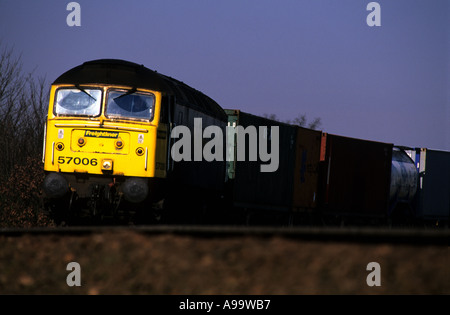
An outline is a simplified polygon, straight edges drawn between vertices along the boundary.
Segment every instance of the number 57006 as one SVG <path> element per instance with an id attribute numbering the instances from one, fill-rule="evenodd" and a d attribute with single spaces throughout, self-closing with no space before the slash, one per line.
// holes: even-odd
<path id="1" fill-rule="evenodd" d="M 58 164 L 68 164 L 83 165 L 87 166 L 88 165 L 96 166 L 98 163 L 97 159 L 95 158 L 90 159 L 86 158 L 75 157 L 69 157 L 59 156 L 58 159 Z"/>

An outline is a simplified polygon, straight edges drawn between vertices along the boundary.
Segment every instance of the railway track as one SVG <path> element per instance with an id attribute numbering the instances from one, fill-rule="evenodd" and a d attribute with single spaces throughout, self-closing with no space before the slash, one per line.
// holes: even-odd
<path id="1" fill-rule="evenodd" d="M 372 243 L 399 243 L 415 245 L 443 245 L 450 246 L 450 229 L 404 228 L 379 228 L 357 227 L 295 227 L 235 226 L 178 225 L 151 225 L 138 226 L 85 226 L 18 228 L 0 228 L 0 236 L 11 236 L 18 237 L 26 235 L 49 235 L 53 234 L 62 235 L 81 235 L 98 233 L 127 231 L 148 234 L 172 234 L 203 237 L 243 237 L 247 236 L 260 237 L 275 237 L 273 236 L 307 240 L 339 242 Z"/>

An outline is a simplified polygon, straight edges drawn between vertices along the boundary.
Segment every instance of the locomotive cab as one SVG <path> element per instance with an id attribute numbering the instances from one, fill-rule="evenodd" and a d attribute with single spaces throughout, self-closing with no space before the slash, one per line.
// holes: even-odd
<path id="1" fill-rule="evenodd" d="M 166 177 L 167 147 L 167 124 L 160 121 L 162 92 L 133 85 L 116 84 L 100 80 L 93 80 L 100 83 L 91 83 L 81 80 L 69 72 L 57 79 L 51 88 L 50 99 L 45 134 L 43 161 L 46 174 L 43 186 L 47 199 L 61 203 L 64 199 L 64 207 L 73 207 L 75 201 L 83 207 L 97 213 L 103 208 L 116 209 L 122 200 L 137 205 L 148 199 L 155 200 L 159 198 L 158 192 L 159 182 Z"/>

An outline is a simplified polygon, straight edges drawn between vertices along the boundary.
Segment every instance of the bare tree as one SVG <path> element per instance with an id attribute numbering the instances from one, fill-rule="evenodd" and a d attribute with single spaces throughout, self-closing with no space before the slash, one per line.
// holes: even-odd
<path id="1" fill-rule="evenodd" d="M 46 110 L 49 94 L 48 87 L 44 78 L 34 78 L 32 73 L 24 74 L 21 60 L 21 56 L 15 56 L 13 48 L 4 47 L 0 41 L 0 152 L 0 180 L 9 176 L 14 166 L 15 165 L 24 163 L 29 157 L 33 157 L 41 154 L 43 135 L 43 128 L 45 121 Z"/>
<path id="2" fill-rule="evenodd" d="M 263 117 L 273 120 L 283 122 L 288 124 L 295 125 L 302 127 L 306 127 L 310 129 L 316 129 L 320 128 L 321 124 L 321 118 L 314 118 L 314 120 L 308 123 L 307 119 L 305 114 L 300 114 L 295 118 L 293 120 L 289 120 L 283 121 L 279 120 L 275 114 L 269 114 L 265 113 L 264 115 L 263 113 Z"/>

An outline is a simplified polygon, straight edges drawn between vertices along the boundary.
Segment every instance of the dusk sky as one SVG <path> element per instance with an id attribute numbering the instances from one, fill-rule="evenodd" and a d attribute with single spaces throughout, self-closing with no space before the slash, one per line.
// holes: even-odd
<path id="1" fill-rule="evenodd" d="M 309 121 L 321 117 L 323 131 L 340 135 L 410 146 L 450 150 L 450 0 L 379 0 L 381 26 L 368 26 L 366 19 L 371 12 L 366 9 L 369 0 L 160 0 L 139 1 L 85 0 L 76 1 L 80 6 L 81 26 L 67 26 L 66 19 L 71 12 L 65 9 L 70 1 L 52 0 L 27 1 L 21 0 L 0 0 L 0 34 L 1 48 L 9 47 L 22 56 L 24 70 L 39 75 L 45 75 L 49 85 L 62 73 L 86 61 L 104 58 L 123 59 L 141 64 L 151 69 L 178 79 L 210 96 L 224 108 L 239 109 L 257 115 L 274 114 L 284 121 L 305 113 Z"/>

